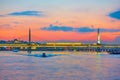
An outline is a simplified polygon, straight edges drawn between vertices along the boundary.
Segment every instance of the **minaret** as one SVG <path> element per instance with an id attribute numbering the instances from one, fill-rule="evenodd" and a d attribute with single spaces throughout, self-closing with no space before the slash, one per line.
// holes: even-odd
<path id="1" fill-rule="evenodd" d="M 28 45 L 29 43 L 28 52 L 30 55 L 31 51 L 31 29 L 29 27 L 29 35 L 28 33 L 29 37 L 28 38 L 29 40 Z"/>
<path id="2" fill-rule="evenodd" d="M 98 36 L 97 43 L 98 44 L 100 44 L 100 29 L 98 27 L 97 38 Z"/>
<path id="3" fill-rule="evenodd" d="M 31 43 L 31 29 L 29 27 L 29 46 Z"/>

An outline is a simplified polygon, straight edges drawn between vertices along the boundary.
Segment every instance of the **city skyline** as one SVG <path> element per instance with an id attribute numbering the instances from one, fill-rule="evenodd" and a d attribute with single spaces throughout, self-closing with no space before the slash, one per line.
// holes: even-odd
<path id="1" fill-rule="evenodd" d="M 72 41 L 91 42 L 96 42 L 97 40 L 97 29 L 100 28 L 101 40 L 101 42 L 106 43 L 119 43 L 120 41 L 120 4 L 119 6 L 120 0 L 56 0 L 25 0 L 27 1 L 22 0 L 18 1 L 19 0 L 11 0 L 13 1 L 7 0 L 0 0 L 0 40 L 11 40 L 15 38 L 17 38 L 23 40 L 28 40 L 28 31 L 30 27 L 32 31 L 32 41 Z"/>

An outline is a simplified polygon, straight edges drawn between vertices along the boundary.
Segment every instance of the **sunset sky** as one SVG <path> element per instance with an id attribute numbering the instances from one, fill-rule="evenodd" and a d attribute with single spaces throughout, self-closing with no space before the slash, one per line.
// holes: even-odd
<path id="1" fill-rule="evenodd" d="M 28 30 L 30 26 L 32 33 L 32 41 L 66 41 L 95 42 L 97 41 L 97 29 L 100 28 L 101 34 L 101 42 L 106 43 L 120 43 L 120 0 L 0 0 L 0 40 L 12 40 L 16 38 L 23 40 L 28 40 Z"/>

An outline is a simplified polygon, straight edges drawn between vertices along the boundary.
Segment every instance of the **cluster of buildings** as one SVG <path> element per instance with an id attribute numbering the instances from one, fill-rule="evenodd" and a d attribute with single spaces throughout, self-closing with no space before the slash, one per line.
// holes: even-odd
<path id="1" fill-rule="evenodd" d="M 25 41 L 16 39 L 12 40 L 4 41 L 6 40 L 0 40 L 0 44 L 27 44 L 29 42 Z"/>

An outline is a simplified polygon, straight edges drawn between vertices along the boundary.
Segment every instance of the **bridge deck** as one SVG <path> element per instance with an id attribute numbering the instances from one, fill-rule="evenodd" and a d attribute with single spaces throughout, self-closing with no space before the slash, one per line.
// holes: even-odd
<path id="1" fill-rule="evenodd" d="M 30 44 L 32 45 L 24 44 L 0 44 L 0 47 L 31 47 L 29 46 L 34 47 L 109 47 L 110 48 L 115 47 L 119 47 L 120 49 L 120 45 L 115 45 L 117 46 L 113 45 L 100 45 L 86 44 L 78 44 L 80 45 L 76 44 L 65 44 L 59 45 L 61 44 L 57 45 L 59 44 L 50 44 L 52 45 L 48 44 Z"/>

